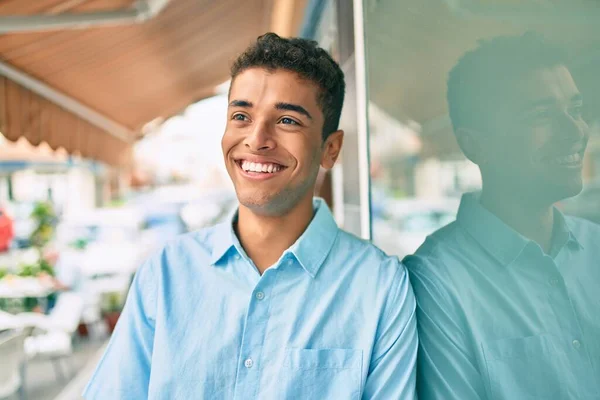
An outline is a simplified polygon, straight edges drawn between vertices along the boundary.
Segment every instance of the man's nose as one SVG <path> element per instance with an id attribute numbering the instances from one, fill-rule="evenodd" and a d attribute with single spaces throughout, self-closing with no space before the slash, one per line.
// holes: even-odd
<path id="1" fill-rule="evenodd" d="M 578 141 L 586 137 L 588 127 L 585 121 L 578 117 L 574 117 L 567 111 L 559 113 L 557 126 L 558 130 L 558 134 L 563 138 L 569 140 Z"/>
<path id="2" fill-rule="evenodd" d="M 251 151 L 261 151 L 270 150 L 275 148 L 275 142 L 273 139 L 273 135 L 271 131 L 268 126 L 264 123 L 257 123 L 252 131 L 248 134 L 244 140 L 245 147 Z"/>

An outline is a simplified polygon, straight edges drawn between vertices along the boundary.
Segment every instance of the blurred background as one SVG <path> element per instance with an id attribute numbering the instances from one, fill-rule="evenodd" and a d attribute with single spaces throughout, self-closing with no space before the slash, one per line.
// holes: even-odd
<path id="1" fill-rule="evenodd" d="M 585 192 L 559 205 L 565 211 L 600 223 L 600 22 L 600 4 L 583 0 L 502 1 L 498 0 L 214 0 L 5 0 L 0 3 L 0 358 L 0 398 L 78 399 L 116 323 L 135 270 L 150 251 L 179 234 L 220 222 L 237 204 L 221 158 L 220 141 L 225 126 L 229 63 L 248 45 L 266 31 L 314 39 L 331 52 L 346 73 L 347 95 L 341 124 L 346 133 L 342 158 L 332 171 L 320 174 L 317 194 L 329 203 L 340 226 L 401 257 L 414 252 L 430 233 L 454 220 L 461 193 L 480 188 L 479 169 L 464 158 L 454 140 L 445 101 L 447 72 L 481 38 L 535 30 L 571 51 L 576 67 L 572 72 L 584 96 L 592 134 L 585 161 Z"/>

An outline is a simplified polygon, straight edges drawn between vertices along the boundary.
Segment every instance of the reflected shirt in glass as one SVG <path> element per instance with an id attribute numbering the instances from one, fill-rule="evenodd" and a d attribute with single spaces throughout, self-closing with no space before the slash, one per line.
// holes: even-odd
<path id="1" fill-rule="evenodd" d="M 388 257 L 374 246 L 339 229 L 323 200 L 315 200 L 315 216 L 304 234 L 261 276 L 242 248 L 232 228 L 232 220 L 215 227 L 184 235 L 171 243 L 142 266 L 136 274 L 125 308 L 106 351 L 84 394 L 87 399 L 303 399 L 324 398 L 355 399 L 413 399 L 415 390 L 417 342 L 414 296 L 405 269 L 396 258 Z"/>
<path id="2" fill-rule="evenodd" d="M 557 210 L 553 245 L 550 255 L 546 255 L 538 244 L 520 235 L 479 204 L 477 194 L 464 194 L 456 221 L 430 236 L 416 254 L 405 259 L 417 299 L 417 314 L 420 342 L 418 374 L 418 394 L 420 399 L 600 399 L 600 227 L 585 220 L 564 216 Z"/>

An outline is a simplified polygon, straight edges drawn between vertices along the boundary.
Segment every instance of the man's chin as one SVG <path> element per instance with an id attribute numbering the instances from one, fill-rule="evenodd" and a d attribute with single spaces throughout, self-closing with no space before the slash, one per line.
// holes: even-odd
<path id="1" fill-rule="evenodd" d="M 578 195 L 582 192 L 583 188 L 583 184 L 581 181 L 578 185 L 574 185 L 564 192 L 567 192 L 565 193 L 567 197 L 567 198 L 574 197 Z"/>
<path id="2" fill-rule="evenodd" d="M 576 196 L 582 192 L 583 188 L 583 184 L 581 180 L 577 182 L 568 182 L 563 184 L 559 186 L 555 185 L 552 186 L 547 189 L 548 197 L 554 202 L 565 200 Z"/>
<path id="3" fill-rule="evenodd" d="M 267 216 L 280 216 L 284 214 L 288 211 L 281 203 L 277 196 L 253 195 L 238 194 L 238 201 L 240 205 L 258 215 Z"/>

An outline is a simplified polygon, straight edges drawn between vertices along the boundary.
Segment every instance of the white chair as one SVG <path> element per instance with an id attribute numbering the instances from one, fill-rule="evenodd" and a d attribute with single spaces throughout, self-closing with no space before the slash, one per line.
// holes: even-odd
<path id="1" fill-rule="evenodd" d="M 55 306 L 48 316 L 34 313 L 23 313 L 16 315 L 21 321 L 22 326 L 33 327 L 42 333 L 26 338 L 24 345 L 25 353 L 28 359 L 47 359 L 53 362 L 58 379 L 64 382 L 70 371 L 64 373 L 60 361 L 68 361 L 73 352 L 72 339 L 82 317 L 84 305 L 82 297 L 74 292 L 66 292 L 59 295 Z"/>
<path id="2" fill-rule="evenodd" d="M 0 399 L 6 399 L 18 393 L 20 399 L 25 400 L 24 383 L 24 366 L 25 360 L 24 345 L 24 341 L 27 335 L 26 331 L 16 331 L 10 333 L 3 337 L 0 337 L 0 365 Z"/>
<path id="3" fill-rule="evenodd" d="M 1 310 L 0 311 L 0 330 L 4 330 L 17 329 L 22 327 L 22 323 L 20 319 L 14 315 Z"/>
<path id="4" fill-rule="evenodd" d="M 26 337 L 24 344 L 25 355 L 28 361 L 35 359 L 40 360 L 47 360 L 52 362 L 57 379 L 61 382 L 66 383 L 73 370 L 69 357 L 73 354 L 72 337 L 65 332 L 55 331 L 34 336 Z"/>
<path id="5" fill-rule="evenodd" d="M 58 295 L 57 301 L 54 307 L 48 315 L 36 313 L 21 313 L 16 315 L 22 326 L 28 326 L 37 328 L 44 331 L 61 331 L 71 335 L 75 332 L 80 322 L 84 306 L 82 297 L 78 294 L 73 292 L 65 292 Z"/>
<path id="6" fill-rule="evenodd" d="M 82 295 L 84 304 L 81 322 L 86 325 L 87 328 L 93 331 L 97 325 L 98 325 L 102 322 L 101 303 L 101 294 L 97 292 L 96 288 L 94 286 L 94 280 L 95 282 L 94 276 L 84 275 L 81 280 L 81 286 L 79 291 Z"/>

